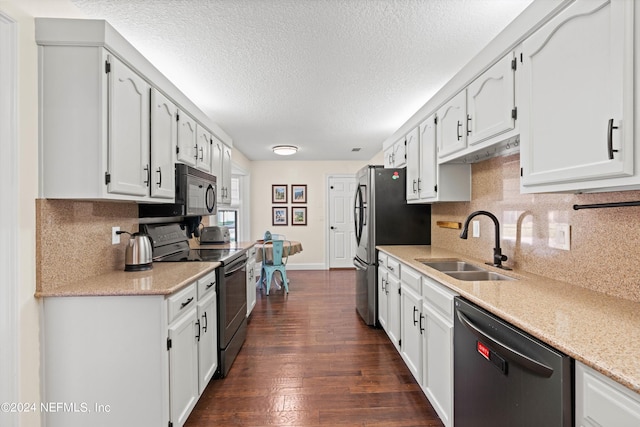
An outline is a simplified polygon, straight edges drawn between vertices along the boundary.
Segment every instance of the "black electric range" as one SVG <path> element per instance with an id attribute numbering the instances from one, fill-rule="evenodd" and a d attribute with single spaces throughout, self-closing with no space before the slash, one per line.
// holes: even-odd
<path id="1" fill-rule="evenodd" d="M 153 262 L 220 262 L 224 265 L 234 262 L 237 258 L 241 258 L 246 249 L 228 248 L 205 248 L 191 249 L 189 243 L 189 239 L 184 225 L 177 223 L 170 223 L 166 224 L 147 224 L 143 226 L 143 231 L 151 237 L 153 246 Z"/>

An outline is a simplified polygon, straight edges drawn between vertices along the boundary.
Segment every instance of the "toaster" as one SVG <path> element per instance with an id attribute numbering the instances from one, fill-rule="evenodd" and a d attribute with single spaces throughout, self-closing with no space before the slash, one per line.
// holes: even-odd
<path id="1" fill-rule="evenodd" d="M 200 243 L 230 243 L 230 236 L 228 227 L 220 226 L 212 226 L 210 227 L 205 227 L 201 230 L 200 237 Z"/>

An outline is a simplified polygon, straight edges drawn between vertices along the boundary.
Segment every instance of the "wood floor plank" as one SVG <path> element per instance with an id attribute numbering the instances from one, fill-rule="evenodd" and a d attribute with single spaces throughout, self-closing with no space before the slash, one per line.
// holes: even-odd
<path id="1" fill-rule="evenodd" d="M 247 339 L 227 377 L 211 381 L 186 423 L 185 427 L 242 426 L 289 426 L 310 427 L 325 426 L 398 427 L 415 426 L 442 427 L 441 422 L 383 330 L 367 327 L 355 312 L 355 272 L 350 270 L 326 271 L 289 271 L 290 292 L 287 296 L 282 290 L 272 290 L 269 297 L 260 292 L 249 323 Z"/>

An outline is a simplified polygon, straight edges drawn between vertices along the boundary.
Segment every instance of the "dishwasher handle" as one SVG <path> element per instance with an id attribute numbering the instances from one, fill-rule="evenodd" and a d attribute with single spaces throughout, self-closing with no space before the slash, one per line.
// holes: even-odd
<path id="1" fill-rule="evenodd" d="M 459 321 L 471 332 L 477 337 L 485 341 L 490 345 L 495 348 L 498 353 L 505 358 L 544 378 L 548 378 L 553 374 L 554 370 L 550 367 L 525 355 L 492 337 L 483 331 L 469 319 L 458 309 L 456 313 Z"/>

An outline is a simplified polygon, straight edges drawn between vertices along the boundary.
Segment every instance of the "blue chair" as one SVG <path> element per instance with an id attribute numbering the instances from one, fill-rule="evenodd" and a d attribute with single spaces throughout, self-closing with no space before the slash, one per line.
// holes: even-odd
<path id="1" fill-rule="evenodd" d="M 289 292 L 288 285 L 288 280 L 286 274 L 286 265 L 291 246 L 291 242 L 282 240 L 273 240 L 269 241 L 266 241 L 262 248 L 262 265 L 260 278 L 261 282 L 264 280 L 266 287 L 266 294 L 268 297 L 272 280 L 274 280 L 274 272 L 279 272 L 286 292 L 287 294 Z M 266 246 L 267 242 L 272 244 L 272 259 L 267 258 Z"/>

